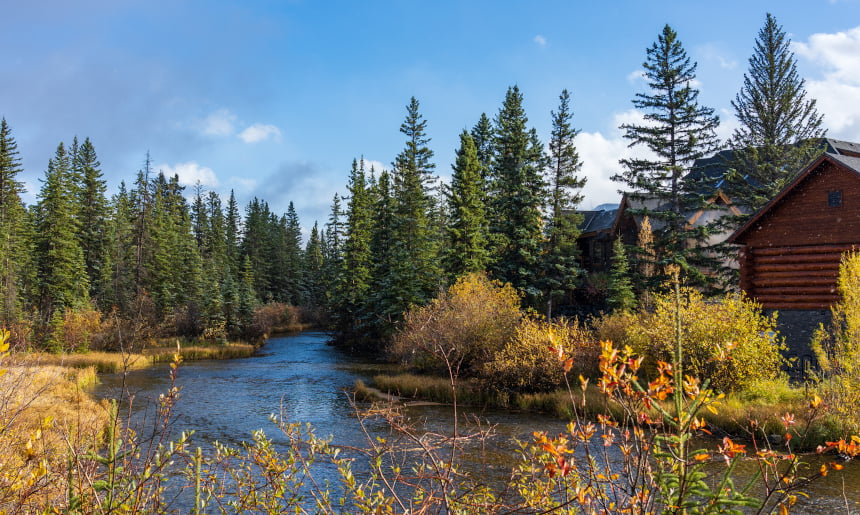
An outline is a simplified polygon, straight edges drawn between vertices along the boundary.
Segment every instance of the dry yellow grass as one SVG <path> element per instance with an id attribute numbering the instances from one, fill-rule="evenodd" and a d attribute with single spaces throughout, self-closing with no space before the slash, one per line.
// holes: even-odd
<path id="1" fill-rule="evenodd" d="M 180 346 L 179 351 L 184 361 L 188 361 L 210 359 L 230 359 L 248 357 L 252 355 L 256 349 L 255 345 L 239 343 L 226 343 L 228 344 L 210 345 L 200 345 Z M 173 356 L 177 353 L 177 348 L 175 347 L 158 347 L 145 350 L 146 358 L 155 363 L 169 362 L 173 360 Z"/>
<path id="2" fill-rule="evenodd" d="M 145 355 L 125 353 L 91 351 L 86 353 L 74 354 L 64 354 L 34 353 L 22 356 L 18 359 L 25 360 L 33 365 L 45 365 L 62 366 L 74 368 L 84 368 L 92 366 L 98 373 L 115 373 L 127 370 L 141 369 L 151 365 L 152 360 Z"/>
<path id="3" fill-rule="evenodd" d="M 24 511 L 48 503 L 65 495 L 62 478 L 67 475 L 69 456 L 83 454 L 100 446 L 110 417 L 106 401 L 97 401 L 82 389 L 95 381 L 95 366 L 74 368 L 34 363 L 31 359 L 22 361 L 16 356 L 0 359 L 0 369 L 5 371 L 0 378 L 0 512 L 7 506 L 23 507 Z"/>

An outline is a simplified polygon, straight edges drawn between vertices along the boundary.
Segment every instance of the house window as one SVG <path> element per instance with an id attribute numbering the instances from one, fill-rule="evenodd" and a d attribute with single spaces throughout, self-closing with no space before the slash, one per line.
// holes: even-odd
<path id="1" fill-rule="evenodd" d="M 829 191 L 827 197 L 829 207 L 842 207 L 842 190 L 837 191 Z"/>

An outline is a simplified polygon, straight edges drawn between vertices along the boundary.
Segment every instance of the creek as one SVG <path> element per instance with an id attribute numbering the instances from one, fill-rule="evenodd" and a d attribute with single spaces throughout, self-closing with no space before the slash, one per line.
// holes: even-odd
<path id="1" fill-rule="evenodd" d="M 328 345 L 326 333 L 306 332 L 296 335 L 272 338 L 251 358 L 187 362 L 180 365 L 177 383 L 181 388 L 181 396 L 175 411 L 174 432 L 194 430 L 193 445 L 206 447 L 206 442 L 218 441 L 235 446 L 242 441 L 250 441 L 252 431 L 262 429 L 277 442 L 278 429 L 269 419 L 269 415 L 281 413 L 287 420 L 311 423 L 318 436 L 331 436 L 334 444 L 365 448 L 367 439 L 356 418 L 355 411 L 346 392 L 359 379 L 368 380 L 379 367 L 347 355 Z M 534 414 L 496 410 L 484 410 L 475 414 L 487 425 L 493 425 L 495 434 L 486 447 L 491 461 L 482 461 L 482 470 L 498 470 L 500 481 L 513 462 L 507 458 L 517 447 L 515 440 L 528 441 L 536 429 L 553 435 L 565 430 L 566 422 Z M 104 375 L 95 392 L 100 397 L 119 398 L 124 390 L 134 395 L 132 423 L 144 425 L 152 416 L 152 405 L 170 386 L 168 368 L 164 365 L 122 374 Z M 809 499 L 800 498 L 794 513 L 847 513 L 846 504 L 852 513 L 860 513 L 860 463 L 852 461 L 840 472 L 834 472 L 806 488 Z M 444 434 L 452 431 L 451 407 L 431 405 L 411 406 L 405 411 L 411 418 L 424 421 L 428 430 Z M 388 429 L 382 424 L 370 424 L 370 437 L 385 436 Z"/>

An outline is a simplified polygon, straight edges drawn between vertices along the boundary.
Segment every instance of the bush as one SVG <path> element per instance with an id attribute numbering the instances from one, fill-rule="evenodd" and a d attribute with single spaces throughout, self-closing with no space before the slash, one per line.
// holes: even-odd
<path id="1" fill-rule="evenodd" d="M 441 294 L 428 305 L 410 310 L 406 313 L 402 327 L 396 335 L 388 350 L 392 357 L 402 362 L 411 364 L 420 370 L 447 374 L 446 360 L 453 366 L 456 372 L 468 375 L 477 375 L 485 365 L 496 357 L 510 339 L 523 316 L 520 307 L 520 297 L 511 286 L 492 281 L 482 274 L 471 274 L 461 278 L 445 292 Z"/>
<path id="2" fill-rule="evenodd" d="M 776 315 L 768 317 L 762 314 L 760 305 L 741 295 L 730 295 L 718 300 L 705 300 L 701 293 L 690 288 L 682 288 L 679 309 L 681 320 L 681 339 L 684 351 L 685 374 L 710 379 L 711 387 L 721 391 L 745 391 L 756 382 L 780 377 L 784 360 L 781 354 L 784 346 L 776 336 Z M 611 340 L 620 345 L 631 345 L 640 355 L 648 357 L 646 364 L 653 368 L 658 360 L 671 363 L 675 348 L 675 300 L 673 294 L 657 294 L 653 296 L 654 312 L 631 315 L 613 315 L 594 322 L 599 339 Z"/>
<path id="3" fill-rule="evenodd" d="M 599 344 L 575 322 L 569 322 L 565 320 L 553 321 L 527 318 L 522 320 L 516 329 L 514 338 L 507 343 L 483 371 L 483 379 L 493 388 L 501 390 L 514 390 L 518 392 L 548 392 L 556 389 L 564 384 L 564 373 L 566 369 L 576 377 L 580 375 L 589 376 L 596 373 L 600 352 Z M 559 355 L 569 356 L 572 360 L 567 367 L 560 366 Z"/>
<path id="4" fill-rule="evenodd" d="M 857 358 L 860 347 L 860 253 L 852 251 L 843 255 L 840 266 L 837 286 L 841 299 L 831 310 L 832 314 L 831 326 L 827 332 L 822 326 L 816 333 L 813 339 L 812 346 L 818 360 L 820 371 L 817 378 L 817 389 L 819 394 L 830 407 L 834 422 L 844 431 L 855 433 L 860 429 L 860 363 Z"/>

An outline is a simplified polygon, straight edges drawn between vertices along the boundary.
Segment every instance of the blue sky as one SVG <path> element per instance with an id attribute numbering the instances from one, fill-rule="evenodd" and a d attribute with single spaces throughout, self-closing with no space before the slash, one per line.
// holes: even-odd
<path id="1" fill-rule="evenodd" d="M 608 181 L 620 158 L 631 153 L 616 126 L 637 117 L 630 100 L 645 88 L 639 74 L 646 50 L 667 22 L 677 31 L 690 57 L 697 62 L 701 104 L 715 108 L 722 118 L 720 134 L 728 137 L 735 123 L 730 104 L 741 85 L 755 37 L 768 11 L 775 15 L 793 41 L 800 72 L 824 114 L 830 137 L 860 141 L 860 0 L 687 1 L 373 1 L 68 0 L 4 1 L 0 33 L 4 57 L 0 72 L 0 114 L 9 122 L 23 159 L 28 202 L 33 202 L 49 159 L 60 141 L 91 137 L 112 192 L 123 179 L 131 183 L 148 150 L 157 168 L 226 195 L 233 188 L 243 206 L 253 195 L 267 200 L 276 212 L 283 212 L 292 199 L 304 226 L 325 222 L 333 193 L 342 192 L 352 159 L 361 156 L 382 166 L 391 162 L 405 142 L 398 130 L 411 95 L 421 102 L 439 175 L 447 179 L 460 131 L 473 126 L 483 111 L 494 117 L 509 85 L 519 85 L 530 122 L 545 142 L 550 132 L 550 115 L 563 88 L 571 90 L 580 152 L 588 179 L 584 208 L 616 200 L 618 185 Z"/>

